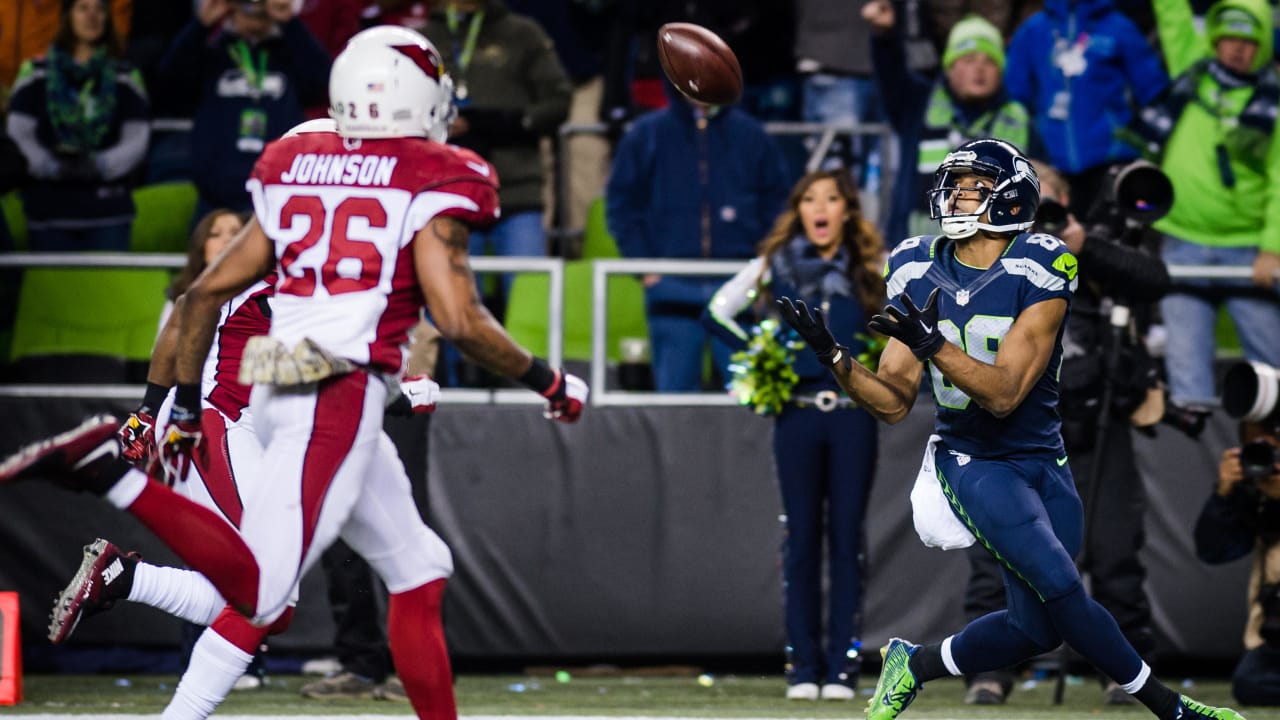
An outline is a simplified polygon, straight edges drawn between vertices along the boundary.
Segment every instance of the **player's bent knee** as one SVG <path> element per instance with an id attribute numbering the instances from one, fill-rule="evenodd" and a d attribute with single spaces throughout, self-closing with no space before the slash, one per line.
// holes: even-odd
<path id="1" fill-rule="evenodd" d="M 425 525 L 421 525 L 414 534 L 411 551 L 365 558 L 383 581 L 390 593 L 404 592 L 437 580 L 450 578 L 453 573 L 453 563 L 451 551 L 441 538 Z"/>
<path id="2" fill-rule="evenodd" d="M 210 630 L 243 652 L 253 654 L 267 633 L 263 628 L 251 624 L 248 620 L 228 605 L 218 616 L 210 626 Z"/>
<path id="3" fill-rule="evenodd" d="M 291 623 L 295 613 L 295 609 L 292 605 L 287 607 L 283 614 L 267 627 L 267 635 L 278 635 L 286 631 Z"/>

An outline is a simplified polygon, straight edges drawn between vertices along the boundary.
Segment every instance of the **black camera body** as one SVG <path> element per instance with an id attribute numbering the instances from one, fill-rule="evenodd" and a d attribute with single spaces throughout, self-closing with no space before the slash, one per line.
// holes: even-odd
<path id="1" fill-rule="evenodd" d="M 1063 419 L 1062 432 L 1069 451 L 1080 453 L 1091 450 L 1095 444 L 1104 391 L 1109 397 L 1107 412 L 1110 420 L 1128 426 L 1128 416 L 1146 400 L 1149 389 L 1158 385 L 1159 365 L 1147 352 L 1145 347 L 1126 326 L 1133 320 L 1141 328 L 1147 316 L 1145 308 L 1150 298 L 1134 299 L 1132 277 L 1106 262 L 1117 257 L 1117 251 L 1105 251 L 1103 244 L 1137 247 L 1147 227 L 1165 214 L 1172 205 L 1173 185 L 1158 167 L 1142 160 L 1109 169 L 1095 202 L 1083 219 L 1087 239 L 1086 250 L 1097 248 L 1081 266 L 1081 283 L 1068 321 L 1060 379 L 1059 411 Z M 1036 230 L 1058 235 L 1067 227 L 1069 210 L 1054 200 L 1042 198 L 1036 214 Z M 1136 314 L 1115 313 L 1116 306 L 1135 307 Z M 1118 255 L 1134 257 L 1132 250 Z"/>
<path id="2" fill-rule="evenodd" d="M 1240 460 L 1241 466 L 1245 479 L 1258 484 L 1266 480 L 1273 474 L 1275 465 L 1280 458 L 1280 451 L 1264 439 L 1257 439 L 1246 444 L 1241 448 Z"/>
<path id="3" fill-rule="evenodd" d="M 1037 231 L 1059 236 L 1068 225 L 1068 209 L 1063 205 L 1055 200 L 1041 197 L 1035 217 L 1035 227 Z"/>
<path id="4" fill-rule="evenodd" d="M 1166 174 L 1157 166 L 1144 160 L 1138 160 L 1126 165 L 1113 166 L 1102 181 L 1103 189 L 1092 206 L 1082 216 L 1089 238 L 1136 245 L 1143 230 L 1167 214 L 1173 203 L 1173 186 Z M 1056 200 L 1041 198 L 1035 218 L 1035 226 L 1038 231 L 1058 236 L 1068 223 L 1068 209 Z"/>

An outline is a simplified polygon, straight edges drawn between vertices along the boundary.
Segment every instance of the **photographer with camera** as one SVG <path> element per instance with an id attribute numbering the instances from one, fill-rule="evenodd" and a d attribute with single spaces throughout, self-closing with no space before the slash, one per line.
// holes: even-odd
<path id="1" fill-rule="evenodd" d="M 1280 105 L 1280 74 L 1273 61 L 1273 13 L 1266 0 L 1217 0 L 1204 16 L 1203 31 L 1198 30 L 1189 0 L 1154 0 L 1153 9 L 1172 85 L 1134 118 L 1127 135 L 1151 160 L 1158 160 L 1172 181 L 1179 201 L 1155 227 L 1164 235 L 1162 254 L 1168 264 L 1250 268 L 1250 279 L 1222 278 L 1182 279 L 1160 303 L 1163 316 L 1177 322 L 1178 332 L 1169 333 L 1165 358 L 1171 402 L 1186 412 L 1207 415 L 1218 403 L 1214 388 L 1215 325 L 1219 307 L 1225 306 L 1239 334 L 1245 358 L 1280 366 L 1280 212 L 1280 142 L 1275 142 L 1277 110 Z"/>
<path id="2" fill-rule="evenodd" d="M 1280 387 L 1277 369 L 1259 363 L 1233 365 L 1224 381 L 1223 401 L 1228 413 L 1241 420 L 1239 427 L 1241 446 L 1223 451 L 1216 488 L 1203 507 L 1194 532 L 1197 556 L 1207 564 L 1224 564 L 1253 553 L 1253 564 L 1249 584 L 1249 607 L 1244 636 L 1245 652 L 1233 672 L 1232 687 L 1234 698 L 1246 705 L 1280 706 L 1280 415 L 1275 406 Z"/>
<path id="3" fill-rule="evenodd" d="M 1061 237 L 1078 261 L 1080 282 L 1064 332 L 1059 405 L 1064 443 L 1072 473 L 1085 509 L 1085 541 L 1077 562 L 1082 572 L 1090 574 L 1094 598 L 1114 616 L 1126 638 L 1144 658 L 1154 649 L 1151 612 L 1144 585 L 1146 571 L 1138 556 L 1145 539 L 1142 520 L 1146 503 L 1129 428 L 1154 426 L 1163 415 L 1163 397 L 1157 382 L 1157 364 L 1147 355 L 1142 339 L 1152 306 L 1170 287 L 1169 273 L 1159 257 L 1137 246 L 1148 224 L 1173 199 L 1161 171 L 1146 162 L 1131 163 L 1109 174 L 1085 225 L 1070 211 L 1069 185 L 1053 168 L 1035 162 L 1042 192 L 1034 230 Z M 981 545 L 968 549 L 971 573 L 965 600 L 965 615 L 971 619 L 1004 607 L 1005 600 L 999 565 Z M 965 701 L 975 705 L 1001 703 L 1012 686 L 1013 675 L 1006 671 L 973 678 Z M 1112 681 L 1105 689 L 1105 703 L 1132 703 L 1132 697 Z"/>

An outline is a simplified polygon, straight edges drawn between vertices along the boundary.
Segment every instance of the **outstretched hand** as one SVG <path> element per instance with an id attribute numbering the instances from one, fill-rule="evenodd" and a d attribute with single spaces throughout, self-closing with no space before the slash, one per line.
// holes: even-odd
<path id="1" fill-rule="evenodd" d="M 156 452 L 155 427 L 156 419 L 146 408 L 139 408 L 130 415 L 117 431 L 117 437 L 121 446 L 121 456 L 134 466 L 145 471 Z"/>
<path id="2" fill-rule="evenodd" d="M 585 381 L 573 374 L 560 370 L 559 375 L 559 380 L 549 393 L 544 395 L 547 399 L 544 415 L 546 419 L 564 423 L 576 423 L 581 416 L 589 394 L 589 389 Z"/>
<path id="3" fill-rule="evenodd" d="M 814 308 L 812 313 L 802 300 L 793 301 L 785 296 L 779 298 L 776 303 L 783 320 L 802 337 L 823 364 L 829 367 L 848 357 L 848 350 L 838 344 L 826 324 L 824 316 L 820 308 Z"/>
<path id="4" fill-rule="evenodd" d="M 906 309 L 905 313 L 892 304 L 886 306 L 881 314 L 874 315 L 868 323 L 869 328 L 884 335 L 895 338 L 907 346 L 920 361 L 927 360 L 940 351 L 946 341 L 938 326 L 938 311 L 937 300 L 939 291 L 936 287 L 929 296 L 923 306 L 918 308 L 909 295 L 904 292 L 901 296 L 902 303 Z"/>

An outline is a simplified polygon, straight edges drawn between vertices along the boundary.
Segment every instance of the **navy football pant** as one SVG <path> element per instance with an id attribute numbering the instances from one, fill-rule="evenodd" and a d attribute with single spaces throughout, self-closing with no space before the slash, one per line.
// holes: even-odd
<path id="1" fill-rule="evenodd" d="M 939 476 L 951 492 L 953 509 L 974 533 L 980 543 L 1001 562 L 1006 581 L 1008 608 L 974 620 L 952 639 L 951 655 L 962 674 L 999 669 L 1051 650 L 1064 641 L 1113 680 L 1123 684 L 1137 678 L 1143 662 L 1120 631 L 1113 617 L 1086 595 L 1073 559 L 1082 542 L 1083 510 L 1064 456 L 1061 465 L 1050 453 L 988 460 L 953 454 L 939 442 L 936 460 Z"/>

